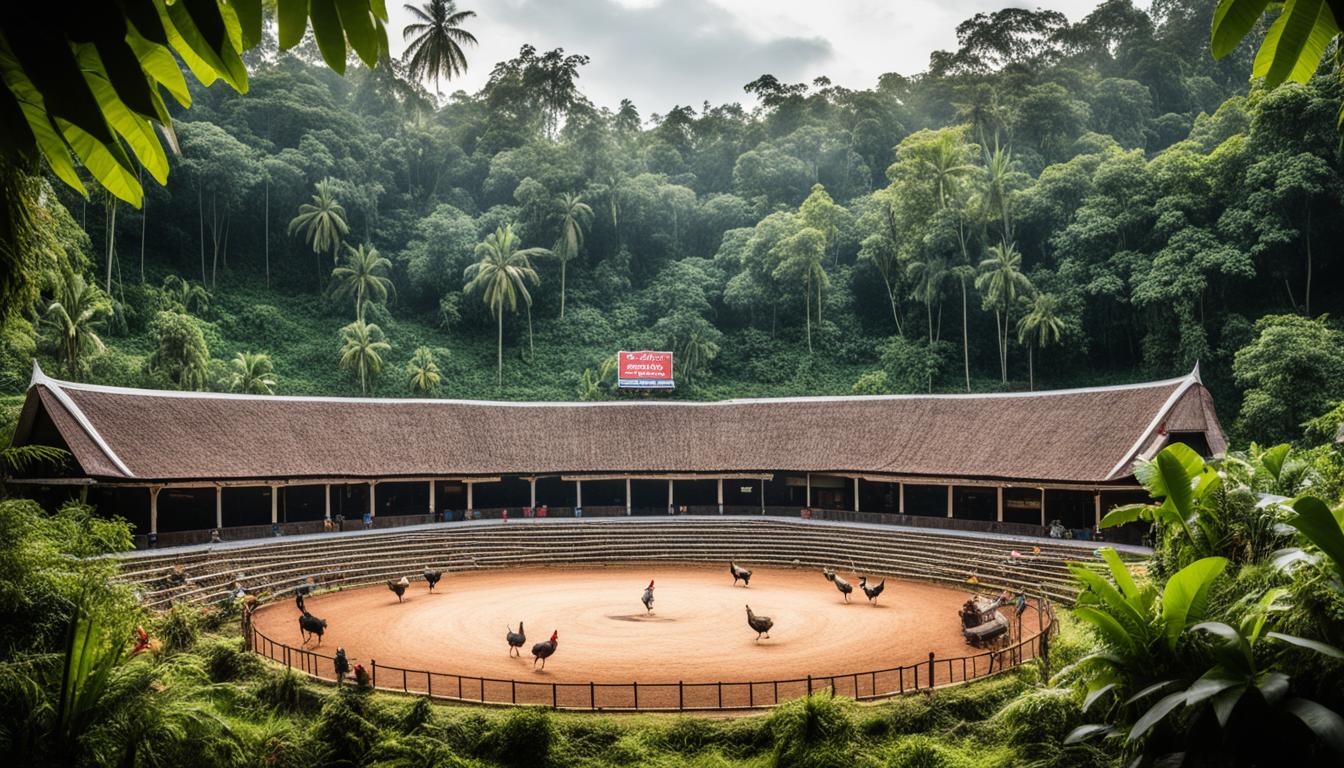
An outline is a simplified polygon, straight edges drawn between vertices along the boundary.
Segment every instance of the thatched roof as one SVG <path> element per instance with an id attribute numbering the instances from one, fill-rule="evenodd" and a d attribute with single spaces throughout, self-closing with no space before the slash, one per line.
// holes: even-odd
<path id="1" fill-rule="evenodd" d="M 1013 394 L 746 399 L 704 403 L 676 401 L 541 403 L 409 399 L 285 397 L 140 390 L 60 382 L 35 369 L 15 442 L 63 444 L 73 453 L 81 476 L 108 481 L 222 481 L 342 478 L 396 478 L 522 474 L 702 473 L 800 471 L 889 476 L 1104 484 L 1128 478 L 1134 458 L 1155 454 L 1171 432 L 1203 432 L 1213 452 L 1226 446 L 1211 400 L 1195 372 L 1181 378 L 1141 384 Z"/>

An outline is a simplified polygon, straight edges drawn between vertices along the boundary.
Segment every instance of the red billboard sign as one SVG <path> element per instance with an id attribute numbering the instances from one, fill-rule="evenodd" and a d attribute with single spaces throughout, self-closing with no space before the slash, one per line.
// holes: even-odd
<path id="1" fill-rule="evenodd" d="M 638 388 L 649 389 L 664 388 L 669 389 L 674 388 L 672 352 L 644 351 L 622 351 L 618 353 L 618 386 L 622 388 Z"/>

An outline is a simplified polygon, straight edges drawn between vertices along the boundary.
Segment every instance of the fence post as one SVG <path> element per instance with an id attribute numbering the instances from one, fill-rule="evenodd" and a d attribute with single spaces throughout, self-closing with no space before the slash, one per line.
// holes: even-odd
<path id="1" fill-rule="evenodd" d="M 517 705 L 516 692 L 516 680 L 511 680 L 511 700 L 513 704 Z"/>
<path id="2" fill-rule="evenodd" d="M 427 696 L 432 699 L 433 697 L 432 685 L 432 681 L 433 673 L 428 671 L 426 672 L 427 686 Z"/>
<path id="3" fill-rule="evenodd" d="M 935 653 L 930 650 L 928 663 L 929 667 L 929 673 L 928 677 L 929 681 L 929 687 L 932 689 L 935 685 L 935 681 L 936 681 L 934 665 L 935 661 Z"/>
<path id="4" fill-rule="evenodd" d="M 403 692 L 408 692 L 407 677 L 407 670 L 403 668 Z"/>
<path id="5" fill-rule="evenodd" d="M 638 687 L 638 683 L 636 680 L 632 685 L 633 685 L 634 707 L 637 711 L 639 708 Z"/>
<path id="6" fill-rule="evenodd" d="M 679 703 L 678 707 L 679 711 L 684 711 L 684 681 L 678 681 L 678 687 Z"/>
<path id="7" fill-rule="evenodd" d="M 919 674 L 920 664 L 916 662 L 912 667 L 914 674 L 914 690 L 917 691 L 919 690 Z"/>
<path id="8" fill-rule="evenodd" d="M 723 706 L 722 685 L 722 681 L 716 681 L 717 691 L 717 708 L 722 710 Z"/>
<path id="9" fill-rule="evenodd" d="M 813 685 L 812 676 L 809 674 L 807 677 L 807 694 L 810 698 L 813 692 Z"/>
<path id="10" fill-rule="evenodd" d="M 754 708 L 754 683 L 748 682 L 749 690 L 749 708 Z"/>
<path id="11" fill-rule="evenodd" d="M 552 706 L 553 710 L 558 708 L 557 684 L 552 682 Z"/>
<path id="12" fill-rule="evenodd" d="M 376 660 L 371 659 L 371 687 L 375 689 L 377 688 L 376 679 Z"/>
<path id="13" fill-rule="evenodd" d="M 595 683 L 590 680 L 589 688 L 590 686 L 590 710 L 596 710 L 595 703 Z"/>

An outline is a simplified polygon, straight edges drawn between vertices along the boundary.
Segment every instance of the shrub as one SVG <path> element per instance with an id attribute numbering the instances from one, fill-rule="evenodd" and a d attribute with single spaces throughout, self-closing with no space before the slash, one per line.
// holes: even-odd
<path id="1" fill-rule="evenodd" d="M 879 717 L 886 723 L 884 733 L 889 732 L 896 735 L 917 733 L 932 729 L 938 723 L 939 712 L 932 706 L 931 697 L 922 695 L 912 695 L 895 699 L 882 706 Z M 874 725 L 868 725 L 865 732 L 876 734 L 879 729 Z"/>
<path id="2" fill-rule="evenodd" d="M 1081 720 L 1081 709 L 1072 690 L 1059 688 L 1047 688 L 1028 692 L 1011 701 L 993 718 L 994 724 L 1003 730 L 1012 743 L 1021 745 L 1041 742 L 1060 743 Z"/>
<path id="3" fill-rule="evenodd" d="M 170 653 L 188 650 L 194 646 L 199 636 L 202 616 L 200 608 L 185 604 L 176 604 L 158 620 L 152 634 L 159 639 L 165 652 Z"/>
<path id="4" fill-rule="evenodd" d="M 369 719 L 367 697 L 343 690 L 336 695 L 329 698 L 319 713 L 313 733 L 313 741 L 330 752 L 333 757 L 352 765 L 361 765 L 369 751 L 380 739 L 379 728 Z"/>
<path id="5" fill-rule="evenodd" d="M 528 707 L 513 711 L 499 723 L 486 739 L 486 750 L 491 757 L 506 766 L 517 768 L 529 768 L 549 764 L 552 748 L 555 741 L 555 731 L 551 716 L 546 709 Z"/>
<path id="6" fill-rule="evenodd" d="M 780 768 L 822 768 L 848 765 L 853 759 L 851 741 L 855 733 L 855 726 L 849 715 L 850 700 L 835 698 L 831 693 L 816 693 L 778 707 L 769 719 L 769 726 L 774 742 L 774 764 Z"/>
<path id="7" fill-rule="evenodd" d="M 404 734 L 414 734 L 422 731 L 433 722 L 434 714 L 430 699 L 426 697 L 420 697 L 411 702 L 398 717 L 397 727 Z"/>
<path id="8" fill-rule="evenodd" d="M 301 676 L 292 669 L 271 671 L 255 689 L 256 698 L 264 704 L 281 711 L 294 712 L 299 710 L 302 702 L 303 685 Z"/>
<path id="9" fill-rule="evenodd" d="M 264 665 L 258 656 L 249 652 L 244 648 L 242 640 L 237 638 L 215 639 L 202 646 L 198 651 L 204 658 L 208 675 L 213 682 L 229 682 L 260 673 L 264 670 Z"/>
<path id="10" fill-rule="evenodd" d="M 890 768 L 958 768 L 966 764 L 957 751 L 943 744 L 933 737 L 922 735 L 916 735 L 903 738 L 890 753 L 886 765 Z"/>

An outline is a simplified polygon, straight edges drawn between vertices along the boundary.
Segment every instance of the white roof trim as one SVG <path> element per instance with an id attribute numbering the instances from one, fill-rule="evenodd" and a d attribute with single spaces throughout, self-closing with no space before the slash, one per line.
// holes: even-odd
<path id="1" fill-rule="evenodd" d="M 1158 410 L 1153 419 L 1132 447 L 1121 459 L 1106 476 L 1106 480 L 1114 479 L 1118 473 L 1127 468 L 1134 458 L 1146 445 L 1164 418 L 1185 393 L 1192 387 L 1200 383 L 1198 376 L 1198 365 L 1192 372 L 1181 380 L 1181 384 Z"/>
<path id="2" fill-rule="evenodd" d="M 663 400 L 637 401 L 511 401 L 421 398 L 371 398 L 306 396 L 155 390 L 61 381 L 48 377 L 35 367 L 35 377 L 39 375 L 48 386 L 77 390 L 152 397 L 250 400 L 330 403 L 462 405 L 516 407 L 703 407 L 799 402 L 848 402 L 943 399 L 948 400 L 1010 398 L 1034 398 L 1094 392 L 1107 392 L 1164 387 L 1192 382 L 1191 376 L 1149 382 L 1030 392 L 869 395 L 859 396 L 803 396 L 772 398 L 741 398 L 713 401 Z"/>
<path id="3" fill-rule="evenodd" d="M 29 387 L 40 385 L 45 386 L 62 404 L 96 445 L 128 479 L 137 477 L 110 447 L 88 418 L 63 389 L 65 383 L 47 376 L 41 369 L 35 360 Z"/>

